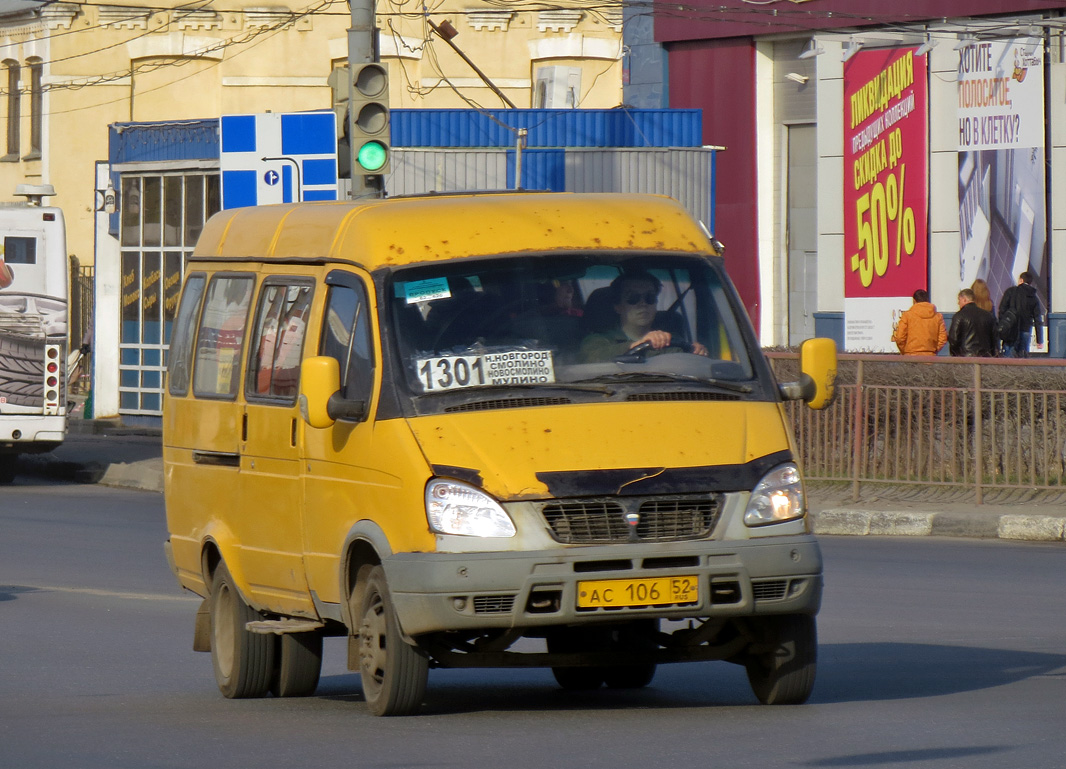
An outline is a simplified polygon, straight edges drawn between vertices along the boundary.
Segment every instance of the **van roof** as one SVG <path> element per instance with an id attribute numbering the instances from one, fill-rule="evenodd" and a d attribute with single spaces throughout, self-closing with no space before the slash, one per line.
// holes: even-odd
<path id="1" fill-rule="evenodd" d="M 289 204 L 230 209 L 216 214 L 206 223 L 193 255 L 195 259 L 339 260 L 356 263 L 371 271 L 377 268 L 473 256 L 510 253 L 615 249 L 715 253 L 704 231 L 676 201 L 666 196 L 608 193 L 544 193 L 500 192 Z"/>

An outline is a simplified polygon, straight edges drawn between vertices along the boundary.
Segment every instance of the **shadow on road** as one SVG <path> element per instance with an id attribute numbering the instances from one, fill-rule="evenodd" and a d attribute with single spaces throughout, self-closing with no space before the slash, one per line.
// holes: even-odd
<path id="1" fill-rule="evenodd" d="M 819 650 L 818 677 L 809 705 L 921 699 L 987 689 L 1035 677 L 1066 678 L 1066 655 L 973 647 L 902 643 L 858 644 L 823 644 Z M 505 671 L 477 670 L 431 671 L 423 715 L 481 712 L 596 710 L 755 706 L 756 701 L 748 687 L 743 669 L 726 663 L 662 665 L 654 682 L 647 689 L 623 690 L 565 691 L 556 686 L 549 671 Z M 359 675 L 353 674 L 323 677 L 315 696 L 335 701 L 362 702 Z M 914 759 L 879 754 L 866 760 L 859 755 L 847 758 L 851 765 L 903 762 Z M 970 746 L 978 752 L 994 752 L 1000 748 Z"/>
<path id="2" fill-rule="evenodd" d="M 1028 678 L 1044 676 L 1066 677 L 1066 654 L 1053 654 L 989 648 L 906 643 L 877 644 L 857 643 L 853 644 L 824 644 L 819 647 L 818 678 L 812 702 L 822 703 L 879 701 L 939 696 L 1000 686 Z"/>
<path id="3" fill-rule="evenodd" d="M 1010 748 L 999 746 L 968 746 L 964 747 L 912 749 L 848 755 L 805 762 L 801 766 L 816 767 L 851 767 L 902 764 L 910 764 L 915 762 L 936 761 L 971 758 L 1005 752 Z"/>

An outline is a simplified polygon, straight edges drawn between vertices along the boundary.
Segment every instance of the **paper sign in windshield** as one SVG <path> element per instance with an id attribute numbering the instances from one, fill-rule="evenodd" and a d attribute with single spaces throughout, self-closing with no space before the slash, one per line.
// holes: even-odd
<path id="1" fill-rule="evenodd" d="M 434 278 L 418 281 L 408 282 L 403 285 L 404 296 L 407 304 L 412 304 L 450 297 L 451 295 L 447 278 Z"/>
<path id="2" fill-rule="evenodd" d="M 446 356 L 418 359 L 416 363 L 419 376 L 424 392 L 437 392 L 462 388 L 492 385 L 520 385 L 554 383 L 555 377 L 552 350 L 522 350 L 466 356 Z"/>

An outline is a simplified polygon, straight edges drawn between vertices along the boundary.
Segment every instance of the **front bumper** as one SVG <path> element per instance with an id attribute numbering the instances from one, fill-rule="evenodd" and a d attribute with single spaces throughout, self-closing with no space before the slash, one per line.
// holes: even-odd
<path id="1" fill-rule="evenodd" d="M 744 541 L 713 541 L 576 547 L 531 552 L 449 553 L 407 553 L 390 556 L 383 562 L 393 602 L 405 635 L 413 636 L 440 631 L 539 627 L 606 622 L 642 618 L 672 619 L 747 616 L 765 614 L 816 614 L 820 606 L 822 587 L 822 558 L 816 541 L 809 534 Z M 699 581 L 699 597 L 696 603 L 666 606 L 577 609 L 578 583 L 585 580 L 637 579 L 695 575 Z"/>

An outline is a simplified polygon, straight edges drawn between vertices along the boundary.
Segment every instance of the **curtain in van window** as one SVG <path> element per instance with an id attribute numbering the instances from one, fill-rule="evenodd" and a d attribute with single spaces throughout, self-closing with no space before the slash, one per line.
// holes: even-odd
<path id="1" fill-rule="evenodd" d="M 262 288 L 249 368 L 246 392 L 250 395 L 294 400 L 298 392 L 300 365 L 312 292 L 311 285 L 288 285 L 267 282 Z"/>
<path id="2" fill-rule="evenodd" d="M 205 301 L 197 336 L 193 389 L 195 396 L 235 399 L 238 389 L 240 371 L 240 358 L 254 283 L 253 276 L 216 276 L 210 283 Z"/>

